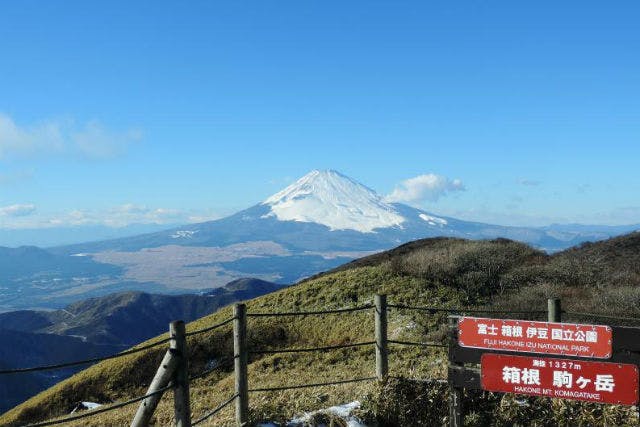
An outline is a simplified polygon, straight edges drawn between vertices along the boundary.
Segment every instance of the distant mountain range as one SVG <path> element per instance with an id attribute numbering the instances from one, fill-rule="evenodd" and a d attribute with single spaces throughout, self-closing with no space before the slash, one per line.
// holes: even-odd
<path id="1" fill-rule="evenodd" d="M 28 246 L 33 245 L 43 247 L 50 247 L 76 243 L 79 242 L 112 239 L 164 230 L 179 225 L 179 223 L 169 224 L 157 224 L 153 223 L 145 224 L 134 224 L 136 223 L 120 227 L 113 227 L 105 225 L 84 225 L 31 228 L 0 228 L 0 245 L 9 247 Z"/>
<path id="2" fill-rule="evenodd" d="M 524 242 L 548 251 L 557 251 L 587 241 L 600 240 L 639 229 L 638 225 L 615 227 L 568 225 L 555 225 L 540 228 L 522 227 L 509 227 L 465 221 L 439 215 L 399 203 L 389 203 L 369 188 L 335 171 L 313 171 L 263 202 L 225 218 L 136 236 L 50 248 L 43 257 L 56 257 L 69 267 L 63 271 L 52 269 L 30 258 L 19 273 L 0 283 L 0 310 L 30 307 L 58 307 L 78 299 L 128 289 L 150 292 L 177 293 L 191 292 L 218 287 L 238 277 L 251 276 L 278 283 L 293 283 L 302 278 L 333 268 L 350 260 L 421 238 L 441 236 L 481 239 L 502 237 Z"/>
<path id="3" fill-rule="evenodd" d="M 263 202 L 226 218 L 138 236 L 56 248 L 55 252 L 67 254 L 86 252 L 94 253 L 107 250 L 132 251 L 169 245 L 220 247 L 254 241 L 271 241 L 291 251 L 366 251 L 381 250 L 403 242 L 425 237 L 448 236 L 479 239 L 501 237 L 523 241 L 549 251 L 561 250 L 585 241 L 604 238 L 638 229 L 640 224 L 625 226 L 554 225 L 546 227 L 510 227 L 465 221 L 438 215 L 400 203 L 388 203 L 371 189 L 334 170 L 311 172 L 290 186 L 268 198 Z"/>
<path id="4" fill-rule="evenodd" d="M 263 295 L 283 288 L 279 285 L 261 280 L 243 278 L 229 283 L 223 287 L 198 295 L 161 295 L 136 292 L 124 292 L 78 302 L 59 310 L 51 311 L 22 310 L 13 312 L 0 313 L 0 369 L 8 369 L 62 363 L 116 353 L 167 330 L 169 322 L 179 319 L 189 321 L 209 314 L 230 303 Z M 3 375 L 0 384 L 0 414 L 41 390 L 47 388 L 86 366 L 76 368 L 15 375 Z"/>

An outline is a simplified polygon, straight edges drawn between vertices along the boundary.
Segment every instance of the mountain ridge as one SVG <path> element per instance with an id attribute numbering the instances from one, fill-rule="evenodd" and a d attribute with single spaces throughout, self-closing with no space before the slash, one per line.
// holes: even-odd
<path id="1" fill-rule="evenodd" d="M 168 323 L 176 319 L 193 320 L 214 312 L 224 306 L 240 300 L 248 299 L 281 289 L 280 285 L 252 278 L 243 278 L 229 283 L 223 287 L 196 295 L 161 295 L 138 292 L 122 292 L 97 298 L 92 298 L 71 304 L 62 309 L 53 311 L 41 311 L 23 310 L 12 312 L 0 313 L 0 339 L 3 344 L 0 350 L 0 365 L 5 369 L 54 364 L 114 354 L 167 330 Z M 0 413 L 82 369 L 74 368 L 41 373 L 28 373 L 3 377 L 0 383 Z"/>
<path id="2" fill-rule="evenodd" d="M 441 235 L 465 238 L 493 238 L 502 237 L 527 242 L 546 250 L 560 250 L 593 238 L 608 238 L 613 233 L 629 232 L 640 227 L 640 223 L 626 226 L 597 226 L 570 224 L 566 225 L 557 224 L 541 227 L 505 226 L 463 220 L 441 215 L 400 203 L 388 203 L 372 189 L 334 170 L 313 170 L 290 185 L 257 204 L 221 219 L 171 228 L 166 230 L 130 237 L 49 248 L 54 253 L 72 254 L 87 250 L 136 250 L 170 244 L 191 245 L 227 245 L 240 242 L 253 236 L 254 240 L 270 240 L 297 248 L 295 240 L 286 236 L 295 231 L 304 240 L 305 234 L 323 234 L 323 239 L 315 239 L 315 243 L 328 239 L 324 246 L 336 245 L 341 249 L 382 250 L 400 242 Z M 353 247 L 343 243 L 346 239 L 354 239 Z M 384 214 L 391 214 L 393 219 L 379 217 Z M 300 245 L 299 249 L 312 249 L 307 245 Z M 274 238 L 278 233 L 282 234 L 282 238 Z M 565 234 L 559 238 L 558 233 Z"/>
<path id="3" fill-rule="evenodd" d="M 439 236 L 481 240 L 485 239 L 506 238 L 527 243 L 549 252 L 554 252 L 591 240 L 600 240 L 635 228 L 600 227 L 592 232 L 576 226 L 551 226 L 547 228 L 509 227 L 461 220 L 399 203 L 389 203 L 368 187 L 336 171 L 313 171 L 262 202 L 221 219 L 171 228 L 167 230 L 123 238 L 49 248 L 49 252 L 66 260 L 71 258 L 84 259 L 94 267 L 112 268 L 107 274 L 82 270 L 78 264 L 76 273 L 60 277 L 45 269 L 33 268 L 11 283 L 6 292 L 0 292 L 0 307 L 4 310 L 39 306 L 56 308 L 78 299 L 131 289 L 154 293 L 183 293 L 218 287 L 243 276 L 250 276 L 277 283 L 293 283 L 362 256 L 392 248 L 408 241 Z"/>
<path id="4" fill-rule="evenodd" d="M 339 271 L 333 271 L 282 290 L 246 302 L 248 312 L 304 311 L 351 307 L 370 303 L 374 293 L 385 293 L 394 304 L 418 306 L 461 307 L 506 310 L 545 310 L 549 291 L 561 298 L 566 311 L 592 311 L 610 315 L 601 308 L 604 299 L 621 314 L 640 318 L 640 310 L 635 302 L 640 295 L 640 273 L 637 261 L 640 253 L 640 232 L 601 242 L 589 243 L 551 256 L 521 243 L 505 240 L 481 241 L 441 238 L 412 242 Z M 356 400 L 363 402 L 362 413 L 380 425 L 416 425 L 414 417 L 420 416 L 421 425 L 432 425 L 446 418 L 446 389 L 436 384 L 392 378 L 383 387 L 366 383 L 345 384 L 320 393 L 315 389 L 272 392 L 266 399 L 256 395 L 250 399 L 252 422 L 288 420 L 298 411 L 309 411 Z M 93 396 L 128 398 L 144 393 L 145 381 L 153 375 L 164 349 L 160 348 L 151 356 L 133 355 L 121 361 L 105 361 L 43 393 L 0 417 L 0 421 L 12 425 L 65 413 L 63 402 L 71 398 L 91 400 Z M 332 352 L 251 356 L 249 371 L 252 387 L 266 387 L 370 376 L 376 363 L 371 349 L 356 348 Z M 318 321 L 307 317 L 252 318 L 248 336 L 251 348 L 274 350 L 280 348 L 303 348 L 368 341 L 374 334 L 371 312 L 355 312 Z M 193 394 L 192 409 L 195 415 L 206 413 L 233 393 L 233 355 L 231 326 L 191 337 L 190 373 L 197 376 L 214 359 L 219 368 L 207 378 L 193 380 L 190 386 Z M 497 399 L 484 394 L 474 401 L 476 425 L 509 425 L 514 418 L 530 420 L 532 415 L 542 425 L 601 424 L 590 417 L 602 413 L 597 405 L 569 402 L 561 407 L 546 399 L 527 400 L 527 406 L 508 398 Z M 443 342 L 447 337 L 446 315 L 442 313 L 408 312 L 394 310 L 389 313 L 389 333 L 394 340 L 418 342 Z M 390 368 L 394 375 L 434 379 L 446 377 L 446 352 L 437 348 L 403 348 L 390 356 Z M 123 409 L 87 420 L 88 425 L 97 426 L 110 422 L 124 424 L 133 416 L 135 408 Z M 223 322 L 233 315 L 228 307 L 187 325 L 188 332 Z M 626 425 L 627 420 L 638 419 L 633 408 L 616 407 L 602 414 L 611 424 Z M 172 400 L 162 400 L 156 412 L 158 423 L 169 423 L 173 414 Z M 233 425 L 233 408 L 226 408 L 205 425 Z M 568 314 L 563 321 L 577 321 Z"/>

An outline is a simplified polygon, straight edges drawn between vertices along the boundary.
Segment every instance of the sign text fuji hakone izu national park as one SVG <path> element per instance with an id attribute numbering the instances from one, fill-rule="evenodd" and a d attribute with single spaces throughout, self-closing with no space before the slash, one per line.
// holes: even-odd
<path id="1" fill-rule="evenodd" d="M 612 331 L 610 327 L 602 325 L 586 325 L 518 320 L 464 317 L 459 319 L 458 328 L 458 342 L 459 346 L 484 349 L 536 353 L 541 353 L 592 358 L 610 358 L 612 351 Z"/>
<path id="2" fill-rule="evenodd" d="M 638 369 L 635 365 L 603 362 L 494 354 L 486 353 L 481 356 L 481 380 L 482 388 L 487 391 L 504 392 L 614 404 L 635 405 L 638 401 Z"/>

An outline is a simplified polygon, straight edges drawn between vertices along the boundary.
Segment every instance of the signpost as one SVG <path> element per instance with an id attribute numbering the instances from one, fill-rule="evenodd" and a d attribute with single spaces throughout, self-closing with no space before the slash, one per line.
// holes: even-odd
<path id="1" fill-rule="evenodd" d="M 638 401 L 638 369 L 635 365 L 565 359 L 559 359 L 505 355 L 486 353 L 481 357 L 481 381 L 482 389 L 490 391 L 515 393 L 614 404 L 635 405 Z"/>
<path id="2" fill-rule="evenodd" d="M 610 327 L 601 325 L 586 325 L 519 320 L 464 317 L 458 321 L 458 342 L 460 346 L 475 348 L 521 352 L 551 354 L 580 357 L 608 359 L 612 352 L 612 331 Z"/>
<path id="3" fill-rule="evenodd" d="M 549 312 L 550 322 L 523 320 L 450 316 L 449 362 L 450 412 L 450 425 L 458 427 L 462 423 L 464 412 L 461 398 L 463 389 L 473 389 L 612 404 L 634 405 L 639 404 L 640 328 L 601 325 L 560 323 L 558 300 L 549 300 L 549 306 L 558 308 Z M 480 370 L 464 364 L 480 364 Z"/>

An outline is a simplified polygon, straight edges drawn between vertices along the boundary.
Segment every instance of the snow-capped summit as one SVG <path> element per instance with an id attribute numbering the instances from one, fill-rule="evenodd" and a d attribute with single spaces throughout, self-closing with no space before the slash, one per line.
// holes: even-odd
<path id="1" fill-rule="evenodd" d="M 369 188 L 335 171 L 313 171 L 286 188 L 262 202 L 223 218 L 211 221 L 184 225 L 168 230 L 124 238 L 73 245 L 51 249 L 56 257 L 69 256 L 69 278 L 83 277 L 100 284 L 106 276 L 105 289 L 112 284 L 112 275 L 147 290 L 149 283 L 156 283 L 168 290 L 179 290 L 218 287 L 240 277 L 255 277 L 284 284 L 325 271 L 366 254 L 388 249 L 410 241 L 431 237 L 448 237 L 472 239 L 488 239 L 500 237 L 527 242 L 552 252 L 589 240 L 597 240 L 623 232 L 623 228 L 576 229 L 559 226 L 544 228 L 510 227 L 460 220 L 404 204 L 388 202 Z M 15 307 L 16 301 L 29 307 L 33 306 L 34 293 L 22 293 L 18 286 L 15 291 L 6 294 L 4 300 Z M 43 263 L 34 261 L 30 275 L 40 277 Z M 43 292 L 42 301 L 52 304 L 49 292 Z M 640 226 L 629 226 L 628 232 Z M 61 281 L 62 286 L 68 286 L 68 281 Z M 56 276 L 52 283 L 61 280 Z M 167 265 L 173 274 L 168 274 Z"/>
<path id="2" fill-rule="evenodd" d="M 377 193 L 363 185 L 333 170 L 314 170 L 283 190 L 266 199 L 262 204 L 270 206 L 271 210 L 266 216 L 274 216 L 280 220 L 318 223 L 326 226 L 333 230 L 354 230 L 362 232 L 372 232 L 378 228 L 386 228 L 400 225 L 406 220 L 391 204 L 385 203 Z"/>

